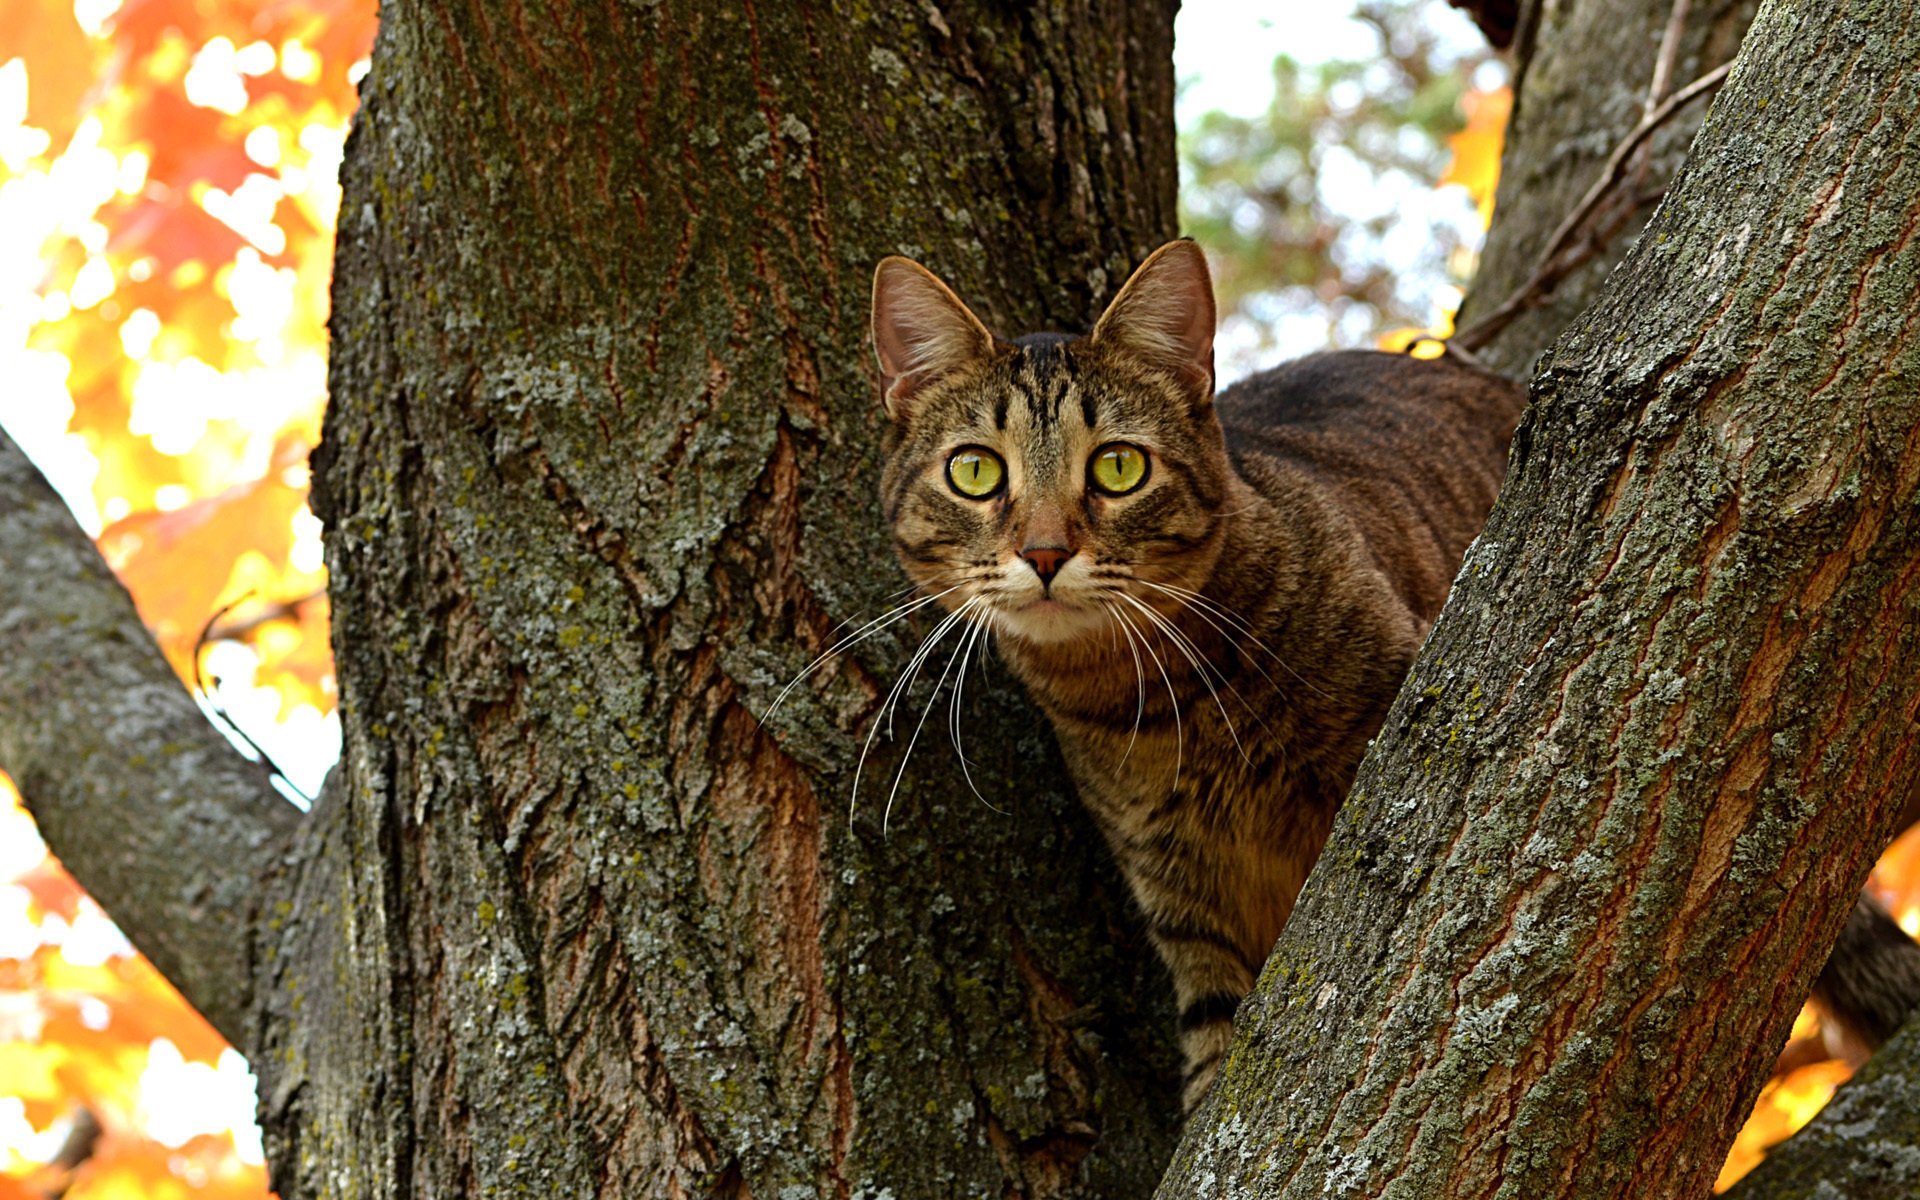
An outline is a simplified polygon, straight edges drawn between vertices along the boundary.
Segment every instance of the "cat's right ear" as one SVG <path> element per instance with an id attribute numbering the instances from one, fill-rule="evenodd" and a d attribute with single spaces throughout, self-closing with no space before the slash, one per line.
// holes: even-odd
<path id="1" fill-rule="evenodd" d="M 985 360 L 993 354 L 993 336 L 949 287 L 927 269 L 904 257 L 890 256 L 879 262 L 874 275 L 872 309 L 872 335 L 880 370 L 882 399 L 889 417 L 897 422 L 907 416 L 913 396 L 931 382 Z"/>
<path id="2" fill-rule="evenodd" d="M 1138 267 L 1095 325 L 1089 339 L 1094 343 L 1116 346 L 1181 383 L 1199 407 L 1212 403 L 1215 384 L 1213 347 L 1216 324 L 1216 311 L 1210 275 L 1204 254 L 1193 240 L 1183 238 L 1161 246 Z"/>

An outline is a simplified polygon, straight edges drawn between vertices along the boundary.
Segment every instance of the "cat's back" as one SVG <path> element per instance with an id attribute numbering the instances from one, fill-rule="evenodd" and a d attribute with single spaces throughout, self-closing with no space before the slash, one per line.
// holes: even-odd
<path id="1" fill-rule="evenodd" d="M 1287 513 L 1309 505 L 1349 522 L 1381 569 L 1423 623 L 1435 617 L 1466 547 L 1479 532 L 1503 478 L 1511 435 L 1525 402 L 1525 389 L 1507 379 L 1449 356 L 1430 360 L 1373 351 L 1345 351 L 1310 356 L 1250 377 L 1222 392 L 1216 402 L 1227 445 L 1243 477 Z"/>

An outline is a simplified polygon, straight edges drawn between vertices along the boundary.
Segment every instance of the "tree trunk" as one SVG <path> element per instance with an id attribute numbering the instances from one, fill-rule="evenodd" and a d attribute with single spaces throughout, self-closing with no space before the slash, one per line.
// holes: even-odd
<path id="1" fill-rule="evenodd" d="M 1017 12 L 979 3 L 892 9 L 669 3 L 571 7 L 389 5 L 347 159 L 334 299 L 331 407 L 316 472 L 316 510 L 326 519 L 346 757 L 314 816 L 286 915 L 263 948 L 278 966 L 262 1014 L 265 1120 L 281 1196 L 1121 1196 L 1146 1192 L 1170 1150 L 1176 1114 L 1165 988 L 1043 728 L 1002 677 L 975 686 L 963 721 L 973 777 L 998 812 L 968 794 L 935 720 L 882 819 L 926 687 L 915 691 L 851 791 L 865 730 L 926 622 L 890 631 L 796 690 L 766 727 L 759 719 L 847 620 L 879 611 L 902 582 L 874 507 L 880 425 L 866 326 L 871 265 L 891 251 L 924 257 L 1009 331 L 1085 326 L 1134 262 L 1174 232 L 1170 4 L 1075 0 Z"/>
<path id="2" fill-rule="evenodd" d="M 1869 0 L 1813 8 L 1769 0 L 1656 222 L 1540 369 L 1503 494 L 1378 740 L 1257 992 L 1240 1010 L 1238 1038 L 1212 1099 L 1184 1138 L 1161 1196 L 1704 1196 L 1886 832 L 1917 787 L 1920 632 L 1920 348 L 1910 328 L 1920 308 L 1920 131 L 1901 115 L 1920 105 L 1920 39 L 1908 6 Z"/>

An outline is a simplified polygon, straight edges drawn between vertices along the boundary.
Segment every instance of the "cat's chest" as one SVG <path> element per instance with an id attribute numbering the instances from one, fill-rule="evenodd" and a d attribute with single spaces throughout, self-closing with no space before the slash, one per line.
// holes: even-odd
<path id="1" fill-rule="evenodd" d="M 1041 700 L 1084 803 L 1102 819 L 1152 828 L 1179 812 L 1182 825 L 1228 829 L 1261 824 L 1263 813 L 1277 805 L 1316 803 L 1305 756 L 1298 751 L 1296 723 L 1272 705 L 1232 692 L 1195 698 L 1165 692 L 1150 699 L 1144 687 L 1109 705 L 1070 707 Z"/>

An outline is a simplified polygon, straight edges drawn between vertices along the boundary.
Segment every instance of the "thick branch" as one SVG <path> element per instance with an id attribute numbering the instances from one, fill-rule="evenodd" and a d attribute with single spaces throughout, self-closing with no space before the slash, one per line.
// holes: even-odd
<path id="1" fill-rule="evenodd" d="M 1906 1200 L 1920 1192 L 1920 1125 L 1920 1021 L 1911 1021 L 1840 1090 L 1809 1126 L 1775 1150 L 1730 1192 L 1731 1200 L 1821 1200 L 1825 1197 L 1845 1197 L 1849 1200 Z"/>
<path id="2" fill-rule="evenodd" d="M 262 874 L 297 821 L 299 813 L 273 792 L 260 768 L 245 762 L 202 717 L 146 631 L 130 599 L 58 497 L 13 442 L 0 433 L 0 643 L 7 655 L 0 676 L 0 767 L 12 774 L 51 848 L 143 952 L 228 1039 L 242 1041 L 250 988 L 247 925 Z"/>
<path id="3" fill-rule="evenodd" d="M 1911 327 L 1920 311 L 1920 130 L 1896 116 L 1920 106 L 1920 39 L 1906 7 L 1862 0 L 1811 10 L 1777 0 L 1766 6 L 1658 218 L 1601 294 L 1543 361 L 1502 496 L 1386 723 L 1258 989 L 1236 1018 L 1239 1035 L 1207 1109 L 1189 1126 L 1162 1197 L 1566 1197 L 1704 1195 L 1883 838 L 1914 794 L 1920 651 L 1920 348 Z"/>

